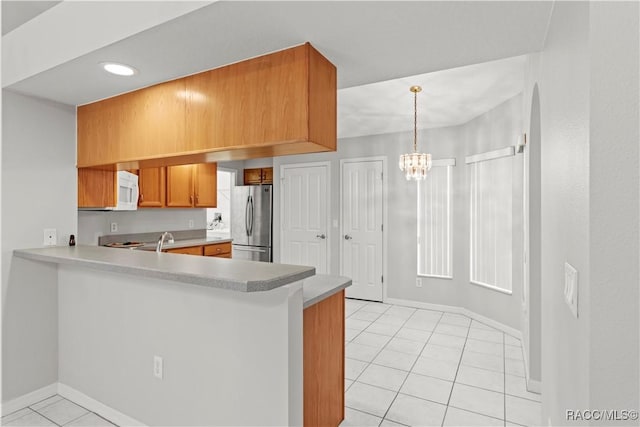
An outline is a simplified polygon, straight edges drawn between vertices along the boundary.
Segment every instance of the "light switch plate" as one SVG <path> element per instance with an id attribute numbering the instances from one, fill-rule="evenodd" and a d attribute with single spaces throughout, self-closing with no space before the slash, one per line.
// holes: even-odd
<path id="1" fill-rule="evenodd" d="M 571 265 L 565 261 L 565 280 L 564 293 L 565 301 L 569 307 L 571 311 L 576 319 L 578 316 L 578 294 L 579 296 L 578 288 L 579 290 L 578 274 L 577 270 Z"/>
<path id="2" fill-rule="evenodd" d="M 55 246 L 57 243 L 57 230 L 55 229 L 44 229 L 44 234 L 43 245 L 46 246 Z"/>

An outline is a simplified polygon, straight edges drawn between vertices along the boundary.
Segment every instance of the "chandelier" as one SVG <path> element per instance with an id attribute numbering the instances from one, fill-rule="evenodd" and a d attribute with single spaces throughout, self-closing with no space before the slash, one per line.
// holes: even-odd
<path id="1" fill-rule="evenodd" d="M 425 179 L 427 173 L 431 168 L 432 162 L 430 154 L 422 153 L 418 153 L 417 148 L 417 93 L 423 89 L 419 86 L 410 86 L 410 91 L 414 93 L 414 135 L 413 152 L 411 153 L 401 155 L 399 161 L 400 170 L 404 172 L 407 180 L 421 180 Z"/>

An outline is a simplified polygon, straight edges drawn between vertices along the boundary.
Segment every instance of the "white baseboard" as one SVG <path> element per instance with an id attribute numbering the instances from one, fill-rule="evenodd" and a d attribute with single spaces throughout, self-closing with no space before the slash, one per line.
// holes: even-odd
<path id="1" fill-rule="evenodd" d="M 2 403 L 0 411 L 3 417 L 4 416 L 39 402 L 47 398 L 56 394 L 58 389 L 58 383 L 54 383 L 6 402 Z"/>
<path id="2" fill-rule="evenodd" d="M 527 390 L 534 393 L 541 394 L 541 382 L 536 380 L 532 380 L 532 379 L 528 377 L 527 380 Z"/>
<path id="3" fill-rule="evenodd" d="M 62 397 L 66 398 L 116 424 L 120 426 L 146 426 L 145 424 L 118 411 L 98 401 L 75 389 L 65 384 L 58 383 L 58 392 Z"/>
<path id="4" fill-rule="evenodd" d="M 386 303 L 403 306 L 460 314 L 462 314 L 484 324 L 488 325 L 522 341 L 523 339 L 521 331 L 481 315 L 462 307 L 442 305 L 413 301 L 401 299 L 388 298 L 383 301 Z M 530 378 L 529 369 L 529 364 L 527 356 L 523 351 L 526 382 L 528 391 L 539 394 L 541 393 L 541 382 Z"/>
<path id="5" fill-rule="evenodd" d="M 414 301 L 401 299 L 387 298 L 384 302 L 386 303 L 410 307 L 426 309 L 438 311 L 442 311 L 451 313 L 462 314 L 475 320 L 502 331 L 522 341 L 522 335 L 520 331 L 516 329 L 476 313 L 468 309 L 456 306 L 441 305 Z"/>
<path id="6" fill-rule="evenodd" d="M 120 426 L 146 426 L 145 424 L 118 411 L 108 406 L 65 384 L 59 383 L 54 383 L 6 402 L 2 404 L 0 411 L 3 417 L 4 416 L 24 408 L 30 406 L 56 394 L 74 402 L 90 411 L 94 412 L 106 419 Z"/>

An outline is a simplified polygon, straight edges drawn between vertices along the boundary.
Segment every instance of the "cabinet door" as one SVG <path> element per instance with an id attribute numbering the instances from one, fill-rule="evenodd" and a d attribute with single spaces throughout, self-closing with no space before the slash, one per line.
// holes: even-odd
<path id="1" fill-rule="evenodd" d="M 272 184 L 273 182 L 273 168 L 263 168 L 262 171 L 262 183 L 265 184 Z"/>
<path id="2" fill-rule="evenodd" d="M 167 186 L 166 205 L 169 207 L 193 207 L 194 198 L 193 195 L 193 165 L 183 165 L 179 166 L 171 166 L 167 167 Z"/>
<path id="3" fill-rule="evenodd" d="M 230 259 L 231 251 L 231 243 L 222 243 L 218 244 L 208 245 L 204 246 L 204 256 L 210 256 L 227 257 L 226 254 Z"/>
<path id="4" fill-rule="evenodd" d="M 139 189 L 140 193 L 138 207 L 165 207 L 166 184 L 165 169 L 163 166 L 158 168 L 150 168 L 140 169 L 138 173 L 139 179 Z"/>
<path id="5" fill-rule="evenodd" d="M 194 247 L 189 247 L 170 249 L 168 249 L 164 252 L 173 253 L 203 256 L 203 247 L 201 246 L 192 246 Z"/>
<path id="6" fill-rule="evenodd" d="M 183 95 L 186 87 L 185 79 L 177 79 L 79 107 L 77 113 L 77 162 L 79 166 L 112 164 L 127 159 L 139 159 L 172 155 L 189 150 L 188 142 L 185 138 L 185 125 L 186 101 Z"/>
<path id="7" fill-rule="evenodd" d="M 194 165 L 194 183 L 195 207 L 217 207 L 217 163 L 204 163 L 200 164 Z"/>
<path id="8" fill-rule="evenodd" d="M 249 185 L 260 184 L 262 181 L 262 169 L 258 168 L 256 169 L 245 169 L 244 172 L 244 183 L 245 185 Z"/>
<path id="9" fill-rule="evenodd" d="M 115 193 L 116 195 L 116 187 L 115 172 L 111 171 L 83 168 L 78 169 L 78 207 L 83 208 L 108 207 L 116 206 Z"/>

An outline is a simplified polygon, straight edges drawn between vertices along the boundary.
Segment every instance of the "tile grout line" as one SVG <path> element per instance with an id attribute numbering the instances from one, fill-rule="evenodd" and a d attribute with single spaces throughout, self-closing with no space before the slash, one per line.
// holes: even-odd
<path id="1" fill-rule="evenodd" d="M 465 348 L 468 340 L 472 322 L 470 322 L 467 330 L 467 334 L 465 338 L 465 341 L 463 345 L 461 350 L 460 357 L 452 383 L 451 389 L 444 412 L 442 421 L 441 426 L 444 426 L 445 419 L 449 408 L 451 399 L 456 382 L 456 380 L 460 367 L 462 363 L 462 358 L 464 354 Z"/>
<path id="2" fill-rule="evenodd" d="M 392 407 L 400 393 L 400 391 L 406 382 L 409 376 L 412 372 L 422 352 L 428 343 L 431 339 L 435 330 L 440 322 L 445 312 L 439 312 L 441 313 L 439 318 L 435 324 L 434 329 L 425 343 L 424 343 L 420 352 L 417 356 L 416 359 L 411 366 L 405 378 L 399 388 L 386 411 L 383 417 L 381 422 L 385 421 L 388 413 L 391 407 Z M 409 318 L 408 317 L 400 328 L 401 330 L 405 323 L 418 312 L 417 308 Z M 389 421 L 396 421 L 389 419 Z"/>
<path id="3" fill-rule="evenodd" d="M 505 427 L 506 427 L 507 418 L 506 413 L 506 374 L 506 350 L 504 342 L 505 341 L 504 337 L 504 333 L 503 335 L 503 371 L 504 369 L 503 378 L 503 403 L 504 423 Z"/>

